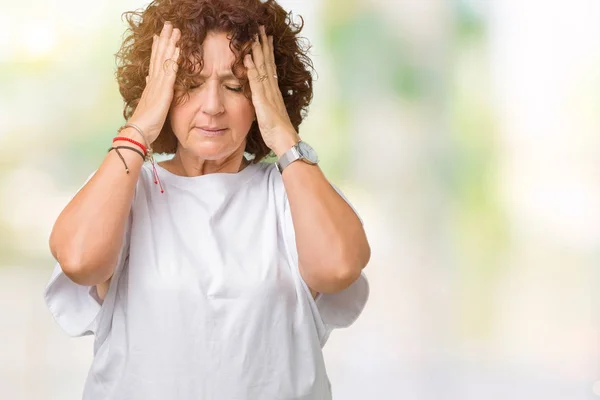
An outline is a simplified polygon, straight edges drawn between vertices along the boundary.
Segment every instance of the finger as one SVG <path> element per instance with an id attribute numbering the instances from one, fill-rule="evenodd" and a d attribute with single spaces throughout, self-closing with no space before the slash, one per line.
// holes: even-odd
<path id="1" fill-rule="evenodd" d="M 180 54 L 180 47 L 176 47 L 173 55 L 172 59 L 178 63 L 179 62 Z"/>
<path id="2" fill-rule="evenodd" d="M 175 56 L 176 46 L 177 43 L 180 38 L 181 34 L 180 29 L 174 28 L 171 36 L 169 40 L 168 46 L 165 52 L 165 62 L 168 61 L 170 69 L 165 72 L 169 73 L 174 70 L 176 73 L 178 65 L 177 66 L 178 57 Z"/>
<path id="3" fill-rule="evenodd" d="M 172 55 L 177 44 L 181 36 L 181 32 L 178 28 L 174 28 L 171 37 L 170 37 L 167 49 L 167 55 L 170 54 Z"/>
<path id="4" fill-rule="evenodd" d="M 258 67 L 258 71 L 262 75 L 268 73 L 267 64 L 269 61 L 269 51 L 270 53 L 269 44 L 269 40 L 265 32 L 265 27 L 262 25 L 258 28 L 260 40 L 257 40 L 258 45 L 256 50 L 258 57 L 253 59 Z"/>
<path id="5" fill-rule="evenodd" d="M 269 83 L 266 88 L 270 94 L 268 97 L 275 102 L 279 111 L 283 112 L 285 107 L 283 101 L 283 97 L 278 85 L 276 70 L 276 66 L 274 60 L 273 36 L 267 36 L 266 31 L 264 26 L 260 26 L 259 31 L 260 31 L 264 61 L 267 78 Z"/>
<path id="6" fill-rule="evenodd" d="M 274 61 L 266 63 L 267 75 L 270 82 L 270 90 L 273 92 L 272 97 L 280 113 L 287 112 L 283 98 L 282 92 L 279 87 L 279 83 L 277 75 L 276 65 Z M 269 52 L 270 56 L 265 58 L 272 60 L 274 60 L 273 36 L 269 36 L 268 40 L 270 47 Z"/>
<path id="7" fill-rule="evenodd" d="M 259 34 L 254 41 L 252 48 L 252 60 L 259 75 L 258 80 L 263 86 L 263 93 L 266 99 L 270 100 L 272 99 L 272 95 L 270 87 L 270 83 L 268 79 L 268 72 L 266 66 L 263 52 L 259 37 L 261 36 Z"/>
<path id="8" fill-rule="evenodd" d="M 151 76 L 153 72 L 153 67 L 155 62 L 157 49 L 158 43 L 158 35 L 154 34 L 156 35 L 153 35 L 153 40 L 151 52 L 151 56 L 149 68 L 149 74 L 147 75 Z"/>
<path id="9" fill-rule="evenodd" d="M 180 47 L 176 47 L 171 57 L 168 61 L 169 61 L 169 65 L 168 63 L 169 68 L 166 72 L 167 76 L 173 77 L 172 81 L 176 77 L 179 67 L 178 61 L 179 59 L 180 51 Z"/>
<path id="10" fill-rule="evenodd" d="M 251 55 L 249 54 L 244 57 L 244 64 L 247 69 L 247 74 L 252 94 L 253 102 L 258 102 L 263 101 L 265 89 L 263 85 L 259 80 L 260 79 L 260 75 L 253 60 Z"/>
<path id="11" fill-rule="evenodd" d="M 265 63 L 266 71 L 270 84 L 273 89 L 278 89 L 278 85 L 277 76 L 276 66 L 274 61 L 273 46 L 272 48 L 273 37 L 269 36 L 266 40 L 269 44 L 267 48 L 267 53 L 265 53 Z"/>
<path id="12" fill-rule="evenodd" d="M 259 30 L 260 34 L 263 54 L 265 63 L 269 63 L 272 61 L 271 58 L 271 48 L 268 37 L 267 37 L 265 28 L 264 26 L 260 26 Z"/>
<path id="13" fill-rule="evenodd" d="M 265 55 L 266 59 L 267 67 L 268 68 L 270 73 L 272 72 L 272 75 L 276 75 L 277 67 L 275 60 L 275 57 L 274 53 L 275 49 L 274 44 L 274 38 L 271 34 L 271 36 L 268 36 L 269 50 Z M 277 79 L 275 76 L 273 78 Z"/>
<path id="14" fill-rule="evenodd" d="M 165 57 L 165 53 L 169 43 L 171 35 L 172 35 L 173 27 L 171 23 L 167 21 L 164 25 L 160 35 L 158 39 L 158 44 L 157 53 L 155 61 L 155 67 L 154 71 L 156 72 L 160 71 L 160 68 L 164 62 L 164 60 L 169 57 Z"/>
<path id="15" fill-rule="evenodd" d="M 267 54 L 269 55 L 269 60 L 272 65 L 277 65 L 275 64 L 274 49 L 274 38 L 272 35 L 268 37 L 269 44 L 270 50 L 271 51 Z"/>
<path id="16" fill-rule="evenodd" d="M 267 72 L 263 54 L 262 47 L 260 41 L 259 36 L 257 35 L 252 46 L 252 61 L 254 62 L 258 72 L 261 75 L 263 75 Z"/>

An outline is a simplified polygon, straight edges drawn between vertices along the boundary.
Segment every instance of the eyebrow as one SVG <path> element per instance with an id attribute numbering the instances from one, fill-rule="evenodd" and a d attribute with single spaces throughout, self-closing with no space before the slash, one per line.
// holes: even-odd
<path id="1" fill-rule="evenodd" d="M 220 78 L 224 80 L 232 79 L 234 80 L 238 80 L 238 78 L 230 71 L 221 71 L 223 72 L 218 72 L 217 75 Z M 201 73 L 199 76 L 204 79 L 208 78 L 207 74 Z"/>

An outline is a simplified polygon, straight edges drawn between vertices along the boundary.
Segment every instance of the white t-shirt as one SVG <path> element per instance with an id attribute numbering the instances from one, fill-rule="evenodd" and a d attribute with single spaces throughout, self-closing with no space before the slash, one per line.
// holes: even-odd
<path id="1" fill-rule="evenodd" d="M 251 164 L 239 173 L 217 173 L 194 177 L 178 176 L 157 165 L 158 173 L 166 192 L 162 194 L 154 182 L 151 164 L 144 164 L 138 181 L 121 253 L 107 294 L 103 302 L 99 302 L 94 288 L 75 284 L 65 276 L 57 263 L 45 293 L 46 303 L 60 327 L 71 336 L 95 334 L 94 357 L 85 385 L 83 399 L 88 400 L 197 400 L 301 400 L 331 399 L 331 390 L 321 350 L 333 328 L 346 327 L 353 323 L 364 308 L 370 290 L 364 274 L 348 288 L 335 294 L 319 294 L 314 301 L 299 272 L 294 233 L 289 205 L 281 176 L 272 163 Z"/>

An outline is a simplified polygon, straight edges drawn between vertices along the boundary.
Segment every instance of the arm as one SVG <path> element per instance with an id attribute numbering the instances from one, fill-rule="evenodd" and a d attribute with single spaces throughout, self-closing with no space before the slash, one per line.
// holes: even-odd
<path id="1" fill-rule="evenodd" d="M 298 252 L 300 273 L 312 292 L 332 293 L 345 289 L 357 279 L 370 258 L 370 249 L 361 223 L 351 208 L 330 185 L 318 166 L 310 165 L 300 161 L 293 163 L 284 169 L 282 176 L 290 204 Z M 265 144 L 276 153 L 278 158 L 298 141 L 296 130 L 291 122 L 277 79 L 274 51 L 274 40 L 272 36 L 267 36 L 264 26 L 260 26 L 259 34 L 252 46 L 252 55 L 245 56 L 244 61 L 252 93 L 252 99 L 260 132 Z"/>
<path id="2" fill-rule="evenodd" d="M 121 247 L 137 181 L 143 164 L 142 158 L 134 152 L 124 149 L 121 152 L 131 172 L 126 174 L 123 163 L 115 151 L 109 152 L 95 174 L 66 206 L 57 219 L 50 235 L 50 248 L 54 257 L 59 263 L 64 273 L 73 281 L 82 285 L 100 285 L 98 293 L 102 297 L 106 290 L 101 284 L 107 282 L 113 274 Z M 126 128 L 119 134 L 139 141 L 135 131 L 131 132 L 131 128 Z M 117 141 L 114 145 L 124 145 L 135 146 L 128 142 Z"/>
<path id="3" fill-rule="evenodd" d="M 312 292 L 332 293 L 340 291 L 351 285 L 358 277 L 370 258 L 370 247 L 360 220 L 350 206 L 333 188 L 317 165 L 310 165 L 301 161 L 296 161 L 284 169 L 282 175 L 290 205 L 297 246 L 300 272 Z"/>
<path id="4" fill-rule="evenodd" d="M 109 152 L 97 172 L 69 203 L 59 216 L 53 228 L 50 239 L 50 246 L 52 253 L 67 276 L 76 283 L 89 286 L 98 285 L 98 295 L 103 299 L 117 263 L 136 186 L 143 163 L 142 157 L 132 151 L 124 149 L 121 153 L 129 167 L 130 173 L 126 174 L 123 163 L 115 151 Z M 160 35 L 153 35 L 150 64 L 145 88 L 130 120 L 143 127 L 145 142 L 150 145 L 157 138 L 164 124 L 174 96 L 174 86 L 178 64 L 173 68 L 162 68 L 166 60 L 179 60 L 180 50 L 176 45 L 181 36 L 181 31 L 170 24 L 165 22 Z M 132 128 L 125 128 L 119 135 L 141 141 L 139 134 Z M 116 141 L 115 145 L 133 145 L 126 141 Z"/>

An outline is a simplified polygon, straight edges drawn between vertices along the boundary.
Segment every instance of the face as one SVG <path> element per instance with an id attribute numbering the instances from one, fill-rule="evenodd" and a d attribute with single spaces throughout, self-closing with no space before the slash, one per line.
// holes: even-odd
<path id="1" fill-rule="evenodd" d="M 229 47 L 230 42 L 225 33 L 214 33 L 210 32 L 203 43 L 203 66 L 200 79 L 190 91 L 188 100 L 178 105 L 172 104 L 170 112 L 170 122 L 172 129 L 178 140 L 182 151 L 200 159 L 217 161 L 227 159 L 236 154 L 242 155 L 245 147 L 246 137 L 254 119 L 254 109 L 251 101 L 242 94 L 240 83 L 232 73 L 231 67 L 235 59 L 234 54 Z"/>

